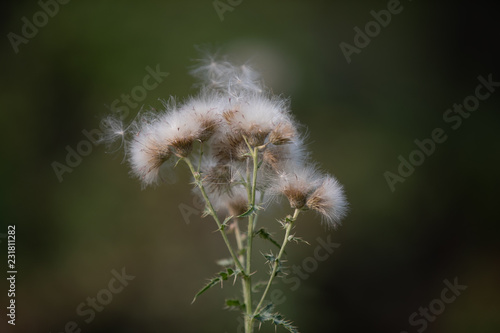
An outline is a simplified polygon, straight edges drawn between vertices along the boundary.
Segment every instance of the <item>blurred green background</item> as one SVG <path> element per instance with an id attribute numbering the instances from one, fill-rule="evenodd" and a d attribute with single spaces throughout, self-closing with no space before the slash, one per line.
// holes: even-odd
<path id="1" fill-rule="evenodd" d="M 288 252 L 289 264 L 300 264 L 312 255 L 320 237 L 342 245 L 293 291 L 290 284 L 277 284 L 287 299 L 277 308 L 304 332 L 416 332 L 423 325 L 411 326 L 408 317 L 441 296 L 445 278 L 469 287 L 426 327 L 426 332 L 500 332 L 500 257 L 498 227 L 498 160 L 500 88 L 454 131 L 443 120 L 443 112 L 474 92 L 479 74 L 500 81 L 498 45 L 498 13 L 480 2 L 402 2 L 403 10 L 348 63 L 338 45 L 342 42 L 353 44 L 355 26 L 362 27 L 373 19 L 369 11 L 387 9 L 387 1 L 243 1 L 219 18 L 212 1 L 70 1 L 15 53 L 7 35 L 12 32 L 21 36 L 24 16 L 31 20 L 42 7 L 35 1 L 11 1 L 2 8 L 2 26 L 0 98 L 2 113 L 2 184 L 0 237 L 5 235 L 9 223 L 17 226 L 17 326 L 7 325 L 3 310 L 0 332 L 63 332 L 67 322 L 74 321 L 83 332 L 239 332 L 237 313 L 222 310 L 224 298 L 239 296 L 239 285 L 225 284 L 223 290 L 212 289 L 191 305 L 192 297 L 206 280 L 219 270 L 214 260 L 228 256 L 213 222 L 193 214 L 185 221 L 178 205 L 195 207 L 187 173 L 182 167 L 177 173 L 177 182 L 141 191 L 140 182 L 131 178 L 120 154 L 107 154 L 104 147 L 92 145 L 92 151 L 58 181 L 52 162 L 66 163 L 67 147 L 74 149 L 86 138 L 81 131 L 97 129 L 101 118 L 110 112 L 111 103 L 142 83 L 148 65 L 170 74 L 130 112 L 130 119 L 143 107 L 161 108 L 161 100 L 173 95 L 182 98 L 196 93 L 188 69 L 199 56 L 194 45 L 210 45 L 238 62 L 250 59 L 276 94 L 290 95 L 293 113 L 304 126 L 313 157 L 344 184 L 352 211 L 337 231 L 326 230 L 314 214 L 303 215 L 296 232 L 312 244 L 291 246 Z M 433 128 L 442 127 L 449 136 L 404 183 L 398 183 L 392 193 L 383 175 L 385 171 L 397 172 L 399 154 L 406 158 L 416 147 L 413 140 L 429 138 Z M 79 304 L 106 288 L 114 270 L 123 269 L 135 277 L 89 324 L 75 311 Z M 279 231 L 274 218 L 287 211 L 282 207 L 269 213 L 266 224 L 272 231 Z M 7 284 L 1 280 L 1 307 L 5 310 Z M 6 253 L 6 238 L 0 238 L 2 253 Z M 275 332 L 269 324 L 260 332 Z M 6 272 L 6 254 L 0 267 Z"/>

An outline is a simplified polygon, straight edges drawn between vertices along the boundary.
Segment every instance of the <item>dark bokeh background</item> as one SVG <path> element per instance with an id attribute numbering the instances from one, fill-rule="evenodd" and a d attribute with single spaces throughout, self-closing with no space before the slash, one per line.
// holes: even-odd
<path id="1" fill-rule="evenodd" d="M 178 204 L 194 207 L 186 170 L 178 171 L 176 183 L 142 191 L 138 181 L 130 177 L 120 154 L 106 154 L 103 146 L 97 146 L 59 182 L 51 163 L 65 163 L 67 145 L 74 149 L 85 137 L 81 131 L 96 129 L 113 101 L 142 83 L 146 66 L 159 67 L 170 75 L 131 112 L 130 120 L 141 106 L 161 108 L 160 98 L 195 94 L 194 81 L 186 72 L 198 55 L 193 45 L 210 44 L 240 62 L 250 58 L 275 93 L 291 96 L 293 112 L 306 127 L 313 156 L 327 170 L 334 173 L 345 186 L 352 210 L 340 230 L 327 231 L 313 214 L 303 215 L 296 232 L 312 245 L 295 245 L 287 252 L 291 263 L 299 264 L 312 255 L 319 236 L 342 245 L 292 292 L 287 284 L 276 285 L 287 297 L 278 309 L 304 332 L 417 332 L 418 327 L 409 325 L 408 316 L 440 296 L 446 278 L 469 287 L 428 326 L 425 332 L 500 332 L 500 275 L 498 235 L 498 161 L 500 88 L 454 131 L 442 119 L 444 111 L 474 93 L 478 76 L 492 74 L 495 81 L 500 81 L 497 46 L 499 42 L 498 12 L 478 2 L 402 2 L 403 10 L 348 64 L 339 47 L 340 42 L 353 43 L 355 25 L 361 27 L 372 19 L 369 11 L 386 9 L 387 1 L 244 1 L 220 20 L 211 1 L 69 1 L 16 55 L 7 38 L 8 32 L 21 33 L 23 15 L 30 19 L 40 8 L 36 1 L 12 1 L 2 6 L 2 21 L 0 100 L 2 113 L 2 157 L 1 236 L 5 236 L 7 223 L 17 225 L 17 326 L 6 325 L 3 309 L 0 332 L 62 332 L 67 322 L 75 321 L 84 332 L 237 332 L 236 314 L 222 310 L 224 298 L 239 295 L 239 287 L 226 283 L 223 290 L 212 289 L 191 306 L 192 297 L 206 279 L 219 270 L 213 260 L 227 256 L 213 222 L 193 215 L 185 222 Z M 382 174 L 387 171 L 397 172 L 399 154 L 406 158 L 416 147 L 413 140 L 428 138 L 435 127 L 443 128 L 449 138 L 392 193 Z M 136 278 L 87 324 L 75 311 L 78 305 L 107 286 L 113 269 L 123 268 Z M 267 225 L 278 232 L 273 216 L 286 211 L 282 208 L 267 216 Z M 2 278 L 1 307 L 5 310 L 7 286 Z M 274 332 L 273 326 L 263 326 L 260 332 Z M 6 253 L 6 240 L 0 237 L 2 253 Z"/>

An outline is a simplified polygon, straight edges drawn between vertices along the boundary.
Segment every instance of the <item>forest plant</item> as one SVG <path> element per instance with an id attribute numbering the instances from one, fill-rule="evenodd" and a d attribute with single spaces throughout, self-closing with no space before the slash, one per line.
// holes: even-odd
<path id="1" fill-rule="evenodd" d="M 194 300 L 211 287 L 229 279 L 241 279 L 243 300 L 226 300 L 226 307 L 242 310 L 246 333 L 251 333 L 256 322 L 269 322 L 293 332 L 298 332 L 294 326 L 274 309 L 274 305 L 265 301 L 275 277 L 282 277 L 285 249 L 290 241 L 301 239 L 291 233 L 302 211 L 313 210 L 320 214 L 327 227 L 337 227 L 347 211 L 347 204 L 342 187 L 333 176 L 321 173 L 308 157 L 297 123 L 291 114 L 289 100 L 271 94 L 261 82 L 258 74 L 247 65 L 236 66 L 226 61 L 217 61 L 208 57 L 190 72 L 201 81 L 201 86 L 198 95 L 178 104 L 172 97 L 165 105 L 165 110 L 143 112 L 125 129 L 119 117 L 108 117 L 103 121 L 108 129 L 106 140 L 112 143 L 120 139 L 131 167 L 131 172 L 142 181 L 143 186 L 157 184 L 164 180 L 166 169 L 184 163 L 191 172 L 196 193 L 202 197 L 206 207 L 203 215 L 212 217 L 232 258 L 223 262 L 224 270 L 220 272 L 194 296 Z M 270 274 L 263 291 L 256 293 L 252 277 L 254 273 L 252 262 L 254 238 L 259 236 L 269 240 L 279 248 L 278 254 L 264 254 L 271 267 Z M 257 226 L 257 220 L 261 212 L 280 196 L 287 198 L 292 210 L 291 214 L 280 220 L 284 234 L 282 242 L 275 241 L 266 229 Z M 230 234 L 234 235 L 234 243 L 229 238 Z"/>

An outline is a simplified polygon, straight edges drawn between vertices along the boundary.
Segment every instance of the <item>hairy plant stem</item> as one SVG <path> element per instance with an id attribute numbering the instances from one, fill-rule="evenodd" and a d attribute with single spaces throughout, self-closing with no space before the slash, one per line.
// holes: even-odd
<path id="1" fill-rule="evenodd" d="M 261 308 L 266 296 L 275 277 L 277 273 L 277 271 L 281 258 L 283 254 L 289 238 L 291 229 L 293 228 L 294 223 L 299 215 L 300 211 L 299 209 L 295 209 L 294 215 L 287 224 L 284 239 L 280 250 L 278 255 L 274 261 L 273 268 L 269 279 L 265 289 L 258 304 L 255 309 L 254 313 L 252 314 L 252 318 L 258 314 Z"/>
<path id="2" fill-rule="evenodd" d="M 197 172 L 200 173 L 201 166 L 202 162 L 203 152 L 203 144 L 204 143 L 200 142 L 199 149 L 199 157 L 197 169 Z"/>
<path id="3" fill-rule="evenodd" d="M 212 204 L 209 199 L 205 189 L 202 182 L 200 173 L 196 171 L 193 165 L 188 157 L 184 157 L 183 159 L 188 166 L 195 180 L 195 184 L 197 185 L 200 190 L 205 201 L 208 209 L 209 214 L 212 216 L 216 223 L 226 245 L 236 266 L 238 270 L 240 270 L 244 277 L 246 276 L 245 270 L 235 253 L 230 243 L 225 230 L 225 226 L 223 226 L 218 217 Z"/>
<path id="4" fill-rule="evenodd" d="M 252 246 L 254 234 L 254 224 L 257 213 L 256 212 L 256 190 L 258 167 L 258 147 L 253 148 L 249 145 L 250 150 L 253 162 L 253 169 L 251 189 L 250 194 L 250 208 L 254 210 L 248 217 L 247 243 L 246 254 L 246 274 L 244 288 L 246 314 L 245 321 L 245 333 L 253 333 L 253 321 L 251 279 L 251 266 Z M 247 177 L 247 189 L 249 183 Z"/>
<path id="5" fill-rule="evenodd" d="M 240 221 L 238 217 L 235 217 L 235 219 L 233 223 L 234 225 L 234 229 L 235 237 L 237 245 L 238 253 L 238 257 L 243 266 L 245 266 L 244 261 L 244 257 L 242 252 L 244 248 L 243 245 L 243 240 L 239 226 Z"/>

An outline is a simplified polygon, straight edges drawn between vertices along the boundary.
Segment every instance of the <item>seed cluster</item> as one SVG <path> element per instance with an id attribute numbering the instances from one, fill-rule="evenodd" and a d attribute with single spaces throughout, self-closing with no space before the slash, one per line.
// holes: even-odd
<path id="1" fill-rule="evenodd" d="M 347 204 L 342 187 L 333 176 L 319 172 L 308 156 L 296 122 L 291 114 L 289 100 L 272 94 L 263 86 L 258 74 L 247 65 L 237 66 L 225 61 L 218 62 L 208 58 L 191 72 L 202 81 L 198 95 L 179 103 L 173 99 L 164 104 L 165 110 L 159 112 L 153 111 L 141 113 L 125 130 L 118 119 L 110 117 L 105 120 L 111 141 L 122 137 L 133 175 L 139 178 L 145 186 L 161 182 L 163 178 L 163 166 L 169 161 L 174 163 L 178 160 L 189 158 L 195 161 L 200 161 L 199 170 L 204 185 L 215 209 L 230 215 L 241 214 L 247 209 L 249 200 L 245 184 L 253 180 L 251 151 L 258 151 L 259 166 L 256 175 L 256 189 L 260 200 L 268 202 L 280 196 L 286 197 L 292 208 L 316 210 L 330 226 L 337 226 L 346 213 Z"/>

